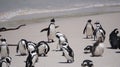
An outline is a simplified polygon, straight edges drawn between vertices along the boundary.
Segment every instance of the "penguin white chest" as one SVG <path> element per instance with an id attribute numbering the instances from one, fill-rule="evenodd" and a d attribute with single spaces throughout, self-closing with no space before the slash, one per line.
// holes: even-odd
<path id="1" fill-rule="evenodd" d="M 29 44 L 28 49 L 30 52 L 36 49 L 31 45 L 30 46 Z"/>
<path id="2" fill-rule="evenodd" d="M 50 27 L 50 33 L 49 38 L 52 39 L 55 37 L 56 29 L 55 31 L 55 27 L 56 26 L 52 25 Z"/>
<path id="3" fill-rule="evenodd" d="M 20 53 L 26 53 L 26 50 L 24 46 L 26 44 L 21 44 L 20 43 L 19 48 Z"/>
<path id="4" fill-rule="evenodd" d="M 42 45 L 38 47 L 39 51 L 39 54 L 41 54 L 45 52 L 45 50 L 46 46 L 44 45 Z"/>
<path id="5" fill-rule="evenodd" d="M 8 56 L 7 51 L 7 46 L 1 46 L 1 57 L 4 57 Z"/>
<path id="6" fill-rule="evenodd" d="M 97 55 L 102 55 L 104 52 L 104 45 L 105 44 L 101 43 L 96 47 L 95 52 L 94 54 Z"/>
<path id="7" fill-rule="evenodd" d="M 90 24 L 87 25 L 86 33 L 88 36 L 90 35 L 94 35 L 93 34 L 92 28 Z"/>
<path id="8" fill-rule="evenodd" d="M 68 60 L 72 60 L 72 58 L 73 57 L 69 56 L 69 52 L 65 49 L 63 49 L 64 55 L 65 53 L 65 58 Z"/>

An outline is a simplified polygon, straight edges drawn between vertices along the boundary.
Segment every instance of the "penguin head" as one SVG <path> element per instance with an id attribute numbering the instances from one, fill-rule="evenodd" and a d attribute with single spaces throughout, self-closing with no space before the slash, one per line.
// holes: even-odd
<path id="1" fill-rule="evenodd" d="M 53 17 L 50 21 L 51 23 L 55 23 L 55 19 Z"/>
<path id="2" fill-rule="evenodd" d="M 88 21 L 90 24 L 92 20 L 90 19 Z"/>
<path id="3" fill-rule="evenodd" d="M 84 51 L 90 51 L 91 53 L 92 49 L 92 47 L 93 46 L 89 45 L 88 46 L 84 48 Z M 86 53 L 88 52 L 84 52 Z"/>
<path id="4" fill-rule="evenodd" d="M 6 57 L 6 62 L 10 64 L 11 64 L 11 62 L 12 58 L 10 57 Z"/>
<path id="5" fill-rule="evenodd" d="M 80 65 L 83 67 L 93 67 L 93 62 L 90 60 L 84 60 L 82 64 Z"/>
<path id="6" fill-rule="evenodd" d="M 59 38 L 61 37 L 59 36 L 63 36 L 63 34 L 59 32 L 56 32 L 56 37 Z"/>
<path id="7" fill-rule="evenodd" d="M 63 48 L 66 48 L 70 45 L 66 42 L 63 42 L 62 45 Z"/>
<path id="8" fill-rule="evenodd" d="M 2 38 L 1 40 L 0 38 L 1 42 L 6 42 L 6 39 Z"/>

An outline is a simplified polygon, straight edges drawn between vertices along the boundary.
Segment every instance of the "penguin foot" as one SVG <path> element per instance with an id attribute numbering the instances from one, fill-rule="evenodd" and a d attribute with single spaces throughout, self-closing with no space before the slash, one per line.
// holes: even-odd
<path id="1" fill-rule="evenodd" d="M 71 60 L 67 60 L 67 63 L 73 63 L 73 61 Z"/>
<path id="2" fill-rule="evenodd" d="M 52 43 L 56 41 L 53 40 L 48 40 L 48 43 Z"/>

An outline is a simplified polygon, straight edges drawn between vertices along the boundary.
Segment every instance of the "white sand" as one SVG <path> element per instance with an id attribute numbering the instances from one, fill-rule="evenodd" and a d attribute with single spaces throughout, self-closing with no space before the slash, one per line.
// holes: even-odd
<path id="1" fill-rule="evenodd" d="M 71 47 L 74 51 L 75 55 L 75 62 L 70 64 L 66 63 L 59 63 L 62 62 L 66 62 L 66 61 L 65 57 L 61 56 L 62 54 L 63 53 L 59 52 L 52 51 L 56 49 L 57 42 L 57 38 L 56 41 L 55 43 L 48 44 L 50 45 L 50 52 L 48 53 L 48 57 L 39 57 L 39 59 L 38 63 L 36 63 L 35 67 L 81 67 L 81 64 L 83 60 L 88 59 L 92 60 L 94 63 L 94 67 L 119 67 L 120 65 L 120 61 L 119 56 L 120 58 L 120 53 L 116 53 L 117 51 L 120 52 L 120 50 L 119 49 L 115 50 L 111 49 L 107 49 L 107 47 L 110 47 L 109 40 L 108 42 L 110 32 L 115 28 L 118 28 L 120 32 L 120 13 L 113 13 L 109 14 L 105 14 L 89 16 L 80 17 L 80 16 L 75 17 L 61 18 L 56 18 L 56 25 L 58 25 L 61 27 L 57 28 L 57 31 L 59 31 L 63 33 L 67 36 L 69 43 Z M 92 19 L 92 24 L 96 22 L 97 21 L 99 21 L 103 27 L 106 31 L 106 39 L 104 43 L 105 43 L 105 51 L 102 57 L 91 57 L 91 54 L 83 54 L 84 50 L 83 50 L 85 46 L 93 44 L 95 41 L 92 40 L 94 39 L 84 39 L 85 35 L 82 34 L 84 28 L 88 19 Z M 28 24 L 27 26 L 23 27 L 18 30 L 11 31 L 1 32 L 0 33 L 2 36 L 2 37 L 7 39 L 8 44 L 17 44 L 20 39 L 24 38 L 28 40 L 32 41 L 36 43 L 42 40 L 47 40 L 46 36 L 46 32 L 40 33 L 40 30 L 48 26 L 49 24 L 49 19 L 48 19 L 44 22 L 43 22 L 32 24 Z M 10 46 L 10 55 L 12 58 L 12 62 L 11 67 L 25 67 L 25 65 L 24 61 L 26 60 L 26 56 L 14 56 L 18 54 L 16 54 L 16 47 Z M 35 20 L 34 22 L 36 22 Z"/>

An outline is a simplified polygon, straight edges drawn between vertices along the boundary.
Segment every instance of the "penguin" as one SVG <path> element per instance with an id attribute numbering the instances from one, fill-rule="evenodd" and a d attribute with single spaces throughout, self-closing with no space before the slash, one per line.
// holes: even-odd
<path id="1" fill-rule="evenodd" d="M 48 42 L 42 41 L 38 42 L 38 44 L 36 46 L 36 47 L 38 51 L 38 55 L 41 56 L 46 56 L 46 55 L 50 50 L 50 48 L 48 44 L 46 43 Z"/>
<path id="2" fill-rule="evenodd" d="M 36 50 L 34 50 L 30 52 L 29 50 L 28 55 L 25 62 L 26 63 L 25 67 L 35 67 L 35 63 L 39 62 L 38 61 L 38 55 Z"/>
<path id="3" fill-rule="evenodd" d="M 9 49 L 8 45 L 6 41 L 6 39 L 1 39 L 1 43 L 0 48 L 1 59 L 6 57 L 9 56 Z"/>
<path id="4" fill-rule="evenodd" d="M 50 23 L 51 22 L 48 27 L 49 28 L 45 28 L 41 30 L 41 32 L 46 31 L 47 31 L 47 36 L 49 44 L 50 43 L 54 42 L 55 35 L 56 31 L 56 27 L 57 28 L 60 26 L 55 26 L 55 19 L 53 19 L 55 18 L 51 19 Z"/>
<path id="5" fill-rule="evenodd" d="M 105 39 L 106 31 L 104 30 L 99 22 L 94 23 L 96 26 L 96 28 L 93 33 L 94 36 L 94 40 L 98 40 L 99 37 L 102 37 L 102 41 L 106 40 Z"/>
<path id="6" fill-rule="evenodd" d="M 117 49 L 119 47 L 120 49 L 119 44 L 120 46 L 120 36 L 118 36 L 119 31 L 118 30 L 116 27 L 109 35 L 109 41 L 112 49 Z"/>
<path id="7" fill-rule="evenodd" d="M 92 52 L 92 46 L 90 45 L 86 46 L 84 49 L 84 53 L 87 53 L 85 54 L 90 53 Z"/>
<path id="8" fill-rule="evenodd" d="M 93 21 L 90 19 L 87 21 L 87 23 L 83 31 L 83 34 L 86 34 L 86 38 L 90 38 L 89 37 L 93 38 L 94 27 L 93 26 L 91 22 Z"/>
<path id="9" fill-rule="evenodd" d="M 30 41 L 28 41 L 27 44 L 27 51 L 29 52 L 31 52 L 38 49 L 36 49 L 36 44 Z"/>
<path id="10" fill-rule="evenodd" d="M 58 38 L 59 42 L 58 41 L 57 50 L 59 46 L 60 47 L 60 51 L 62 51 L 62 43 L 67 42 L 68 44 L 68 40 L 67 37 L 63 34 L 59 32 L 56 32 L 56 37 Z"/>
<path id="11" fill-rule="evenodd" d="M 27 54 L 26 50 L 27 52 L 27 40 L 25 39 L 21 39 L 18 43 L 16 50 L 17 54 L 19 50 L 20 55 L 24 56 L 25 55 Z"/>
<path id="12" fill-rule="evenodd" d="M 94 67 L 93 61 L 91 60 L 84 60 L 81 65 L 81 67 Z"/>
<path id="13" fill-rule="evenodd" d="M 73 51 L 67 42 L 62 43 L 63 47 L 62 45 L 62 51 L 63 49 L 64 56 L 67 60 L 67 63 L 73 63 L 74 61 L 74 52 Z"/>
<path id="14" fill-rule="evenodd" d="M 12 59 L 12 58 L 8 56 L 9 57 L 2 58 L 0 61 L 0 67 L 10 67 Z"/>
<path id="15" fill-rule="evenodd" d="M 95 56 L 102 56 L 102 55 L 104 52 L 104 43 L 102 42 L 102 38 L 100 36 L 99 38 L 93 45 L 92 50 L 92 54 L 93 58 Z"/>

